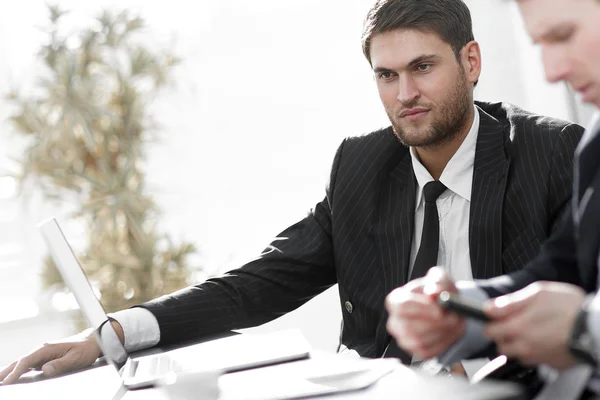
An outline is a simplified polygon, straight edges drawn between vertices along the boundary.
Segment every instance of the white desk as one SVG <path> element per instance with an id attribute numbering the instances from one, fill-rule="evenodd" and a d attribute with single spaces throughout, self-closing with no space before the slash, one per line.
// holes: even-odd
<path id="1" fill-rule="evenodd" d="M 419 375 L 399 364 L 396 369 L 372 386 L 364 390 L 333 395 L 319 398 L 346 399 L 412 399 L 425 400 L 432 399 L 456 400 L 519 399 L 518 391 L 505 385 L 488 384 L 479 386 L 471 386 L 461 379 L 437 378 Z M 166 396 L 158 389 L 145 389 L 125 392 L 117 372 L 110 366 L 105 365 L 52 379 L 43 379 L 32 382 L 8 386 L 0 386 L 0 400 L 25 399 L 98 399 L 129 400 L 143 399 L 148 400 L 165 400 Z M 221 391 L 220 400 L 238 400 L 243 398 L 246 391 L 250 393 L 258 387 L 269 384 L 287 369 L 295 368 L 294 363 L 289 363 L 224 375 L 218 380 Z M 340 356 L 319 353 L 315 359 Z M 195 393 L 194 400 L 200 400 L 199 393 Z M 299 361 L 295 363 L 307 362 Z"/>

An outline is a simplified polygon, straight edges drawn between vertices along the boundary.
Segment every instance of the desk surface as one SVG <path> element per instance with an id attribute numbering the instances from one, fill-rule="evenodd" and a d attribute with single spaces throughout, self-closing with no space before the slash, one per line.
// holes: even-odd
<path id="1" fill-rule="evenodd" d="M 319 398 L 346 399 L 372 399 L 393 398 L 426 400 L 443 398 L 447 400 L 458 399 L 472 400 L 503 399 L 521 399 L 519 392 L 512 386 L 493 384 L 470 386 L 467 382 L 456 379 L 430 377 L 416 374 L 405 366 L 399 365 L 394 371 L 384 377 L 374 385 L 364 390 L 337 394 Z M 90 369 L 51 379 L 36 380 L 32 382 L 0 387 L 0 399 L 4 400 L 41 398 L 48 399 L 108 399 L 119 400 L 154 399 L 159 400 L 170 399 L 159 389 L 154 388 L 131 391 L 127 391 L 122 387 L 120 377 L 112 366 L 100 365 Z M 219 400 L 237 400 L 246 398 L 251 389 L 267 385 L 285 369 L 294 368 L 293 362 L 269 367 L 223 375 L 219 380 L 221 392 Z M 339 357 L 333 354 L 318 353 L 313 359 Z M 201 399 L 196 391 L 191 398 L 196 400 Z"/>

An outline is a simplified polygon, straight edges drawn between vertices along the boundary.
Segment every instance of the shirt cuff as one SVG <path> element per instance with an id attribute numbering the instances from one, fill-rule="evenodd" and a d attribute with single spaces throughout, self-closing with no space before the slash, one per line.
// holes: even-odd
<path id="1" fill-rule="evenodd" d="M 592 337 L 594 347 L 596 351 L 594 355 L 596 358 L 600 357 L 600 295 L 591 294 L 587 297 L 592 299 L 590 303 L 589 302 L 587 317 L 587 323 L 588 329 Z"/>
<path id="2" fill-rule="evenodd" d="M 119 323 L 123 329 L 125 341 L 124 346 L 127 351 L 131 352 L 157 345 L 160 339 L 160 328 L 156 317 L 147 309 L 140 307 L 136 307 L 123 310 L 108 315 Z"/>
<path id="3" fill-rule="evenodd" d="M 445 365 L 451 365 L 461 360 L 468 358 L 477 351 L 483 349 L 492 342 L 483 335 L 484 323 L 470 318 L 466 318 L 466 327 L 464 335 L 460 338 L 444 353 L 438 357 L 439 362 Z M 456 284 L 458 290 L 461 295 L 480 302 L 483 302 L 489 299 L 487 293 L 477 286 L 475 282 L 471 281 L 459 281 Z"/>

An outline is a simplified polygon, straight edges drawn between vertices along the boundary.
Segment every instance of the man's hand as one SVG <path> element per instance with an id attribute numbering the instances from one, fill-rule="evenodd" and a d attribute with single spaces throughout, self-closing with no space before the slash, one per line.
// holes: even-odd
<path id="1" fill-rule="evenodd" d="M 432 267 L 425 277 L 413 280 L 404 286 L 394 290 L 386 298 L 386 308 L 388 312 L 387 330 L 397 342 L 400 347 L 412 354 L 424 359 L 440 355 L 464 333 L 465 325 L 464 319 L 453 313 L 444 311 L 437 303 L 437 298 L 442 291 L 457 293 L 456 286 L 442 268 Z"/>
<path id="2" fill-rule="evenodd" d="M 527 364 L 545 364 L 558 369 L 564 369 L 573 365 L 577 362 L 569 353 L 568 344 L 574 322 L 586 295 L 581 288 L 569 284 L 553 282 L 536 282 L 519 291 L 488 301 L 485 306 L 485 312 L 494 320 L 486 326 L 484 333 L 497 343 L 499 352 L 518 359 Z"/>
<path id="3" fill-rule="evenodd" d="M 86 367 L 94 363 L 101 353 L 94 334 L 93 330 L 89 329 L 74 336 L 55 342 L 47 343 L 32 351 L 25 356 L 0 370 L 0 381 L 4 384 L 11 384 L 17 381 L 20 376 L 32 369 L 37 369 L 42 371 L 45 376 L 50 377 L 73 370 Z M 113 319 L 112 324 L 121 341 L 124 342 L 124 337 L 121 325 Z"/>

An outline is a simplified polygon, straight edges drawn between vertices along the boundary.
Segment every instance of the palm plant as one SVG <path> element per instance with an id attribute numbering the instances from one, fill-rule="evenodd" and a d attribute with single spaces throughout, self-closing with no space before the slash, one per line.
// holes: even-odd
<path id="1" fill-rule="evenodd" d="M 79 209 L 71 216 L 84 222 L 87 234 L 87 249 L 81 257 L 86 273 L 101 295 L 104 306 L 110 311 L 124 308 L 185 286 L 190 273 L 188 257 L 197 250 L 189 243 L 176 244 L 156 228 L 159 215 L 156 204 L 145 190 L 145 179 L 142 167 L 147 143 L 156 129 L 148 110 L 153 99 L 168 83 L 171 71 L 178 61 L 170 52 L 160 52 L 142 43 L 140 36 L 145 21 L 124 11 L 117 13 L 105 11 L 95 20 L 94 26 L 68 34 L 61 34 L 61 24 L 66 13 L 54 6 L 49 6 L 50 22 L 47 30 L 48 40 L 38 53 L 46 71 L 39 77 L 31 94 L 23 96 L 13 92 L 8 96 L 17 111 L 9 118 L 16 132 L 26 137 L 27 146 L 20 160 L 21 170 L 20 183 L 32 182 L 50 199 L 61 199 L 76 196 Z M 62 281 L 50 258 L 46 257 L 42 275 L 45 287 L 61 287 Z"/>

